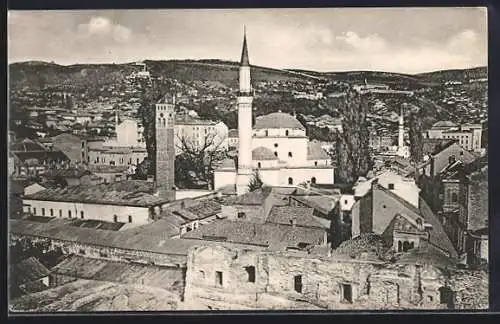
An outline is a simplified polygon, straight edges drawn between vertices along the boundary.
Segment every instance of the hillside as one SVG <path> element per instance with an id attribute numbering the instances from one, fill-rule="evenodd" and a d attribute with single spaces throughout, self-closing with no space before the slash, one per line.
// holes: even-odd
<path id="1" fill-rule="evenodd" d="M 419 74 L 415 76 L 417 76 L 428 81 L 437 82 L 444 82 L 452 80 L 455 81 L 467 81 L 470 79 L 488 78 L 488 74 L 487 67 L 475 67 L 477 68 L 463 69 L 458 69 L 437 71 Z"/>
<path id="2" fill-rule="evenodd" d="M 27 87 L 36 89 L 46 86 L 58 86 L 65 85 L 69 87 L 78 87 L 87 84 L 111 85 L 122 80 L 133 72 L 141 68 L 132 64 L 82 64 L 65 66 L 49 63 L 32 61 L 28 62 L 14 63 L 9 65 L 9 81 L 12 89 Z M 161 76 L 176 79 L 180 81 L 218 81 L 229 87 L 236 87 L 238 80 L 238 63 L 216 60 L 202 60 L 198 61 L 188 60 L 172 60 L 168 61 L 145 61 L 152 76 Z M 315 78 L 287 71 L 257 66 L 253 66 L 252 79 L 256 82 L 281 80 L 285 81 L 311 79 Z"/>

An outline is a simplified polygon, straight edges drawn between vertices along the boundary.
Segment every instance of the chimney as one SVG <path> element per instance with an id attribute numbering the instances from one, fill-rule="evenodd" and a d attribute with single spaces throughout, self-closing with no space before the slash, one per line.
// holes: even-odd
<path id="1" fill-rule="evenodd" d="M 376 178 L 372 181 L 371 185 L 372 189 L 378 185 L 378 178 Z"/>
<path id="2" fill-rule="evenodd" d="M 295 227 L 296 225 L 296 219 L 295 218 L 290 220 L 290 224 L 293 226 L 291 227 Z"/>
<path id="3" fill-rule="evenodd" d="M 147 182 L 154 182 L 154 176 L 152 175 L 148 175 L 147 178 Z"/>

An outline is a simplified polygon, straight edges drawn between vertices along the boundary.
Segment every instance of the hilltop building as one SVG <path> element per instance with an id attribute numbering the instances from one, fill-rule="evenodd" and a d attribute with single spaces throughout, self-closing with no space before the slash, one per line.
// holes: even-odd
<path id="1" fill-rule="evenodd" d="M 434 124 L 426 133 L 426 138 L 431 139 L 451 139 L 456 140 L 461 147 L 468 151 L 481 151 L 482 124 L 466 124 L 458 125 L 450 121 L 439 121 Z"/>
<path id="2" fill-rule="evenodd" d="M 240 195 L 248 192 L 248 185 L 255 171 L 258 171 L 264 184 L 271 186 L 292 186 L 305 182 L 328 184 L 334 184 L 334 170 L 330 163 L 330 159 L 327 153 L 318 145 L 311 143 L 306 135 L 305 127 L 292 115 L 280 112 L 273 113 L 256 118 L 255 124 L 252 129 L 252 109 L 253 93 L 246 36 L 245 34 L 239 72 L 238 117 L 238 154 L 237 161 L 227 160 L 214 173 L 214 179 L 215 189 L 236 184 L 236 193 Z"/>

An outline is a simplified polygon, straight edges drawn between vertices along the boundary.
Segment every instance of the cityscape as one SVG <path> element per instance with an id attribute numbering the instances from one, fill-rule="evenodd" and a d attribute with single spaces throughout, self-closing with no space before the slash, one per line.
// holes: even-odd
<path id="1" fill-rule="evenodd" d="M 31 312 L 169 311 L 268 310 L 485 310 L 489 309 L 488 228 L 488 93 L 486 10 L 481 8 L 331 9 L 179 10 L 119 10 L 108 12 L 9 12 L 8 203 L 8 267 L 9 311 L 13 314 Z M 57 30 L 68 39 L 66 46 L 58 40 L 38 48 L 36 40 Z M 346 25 L 345 16 L 361 20 L 357 29 Z M 423 18 L 442 33 L 419 25 Z M 371 35 L 373 19 L 384 20 Z M 407 24 L 396 33 L 391 24 Z M 180 27 L 174 31 L 167 25 L 177 23 Z M 205 33 L 216 33 L 207 41 Z"/>

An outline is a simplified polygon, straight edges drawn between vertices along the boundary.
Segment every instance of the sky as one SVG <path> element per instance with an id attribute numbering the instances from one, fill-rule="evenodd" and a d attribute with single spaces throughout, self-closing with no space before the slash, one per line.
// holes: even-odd
<path id="1" fill-rule="evenodd" d="M 244 25 L 246 27 L 250 64 L 280 69 L 289 68 L 313 70 L 322 72 L 335 71 L 368 70 L 407 73 L 418 73 L 445 69 L 466 68 L 487 65 L 487 12 L 485 8 L 311 8 L 307 9 L 190 9 L 152 10 L 8 11 L 8 62 L 39 60 L 66 65 L 80 63 L 124 63 L 148 59 L 157 60 L 182 59 L 218 59 L 236 61 L 240 59 Z"/>

